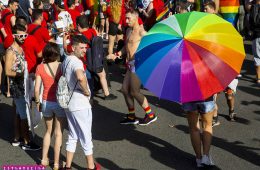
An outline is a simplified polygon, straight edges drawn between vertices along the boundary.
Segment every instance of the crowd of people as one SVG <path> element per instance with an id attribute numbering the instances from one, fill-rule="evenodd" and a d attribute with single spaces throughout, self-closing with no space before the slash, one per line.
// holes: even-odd
<path id="1" fill-rule="evenodd" d="M 80 141 L 86 160 L 87 169 L 100 169 L 100 165 L 94 162 L 92 136 L 91 131 L 93 98 L 97 89 L 102 89 L 104 94 L 104 100 L 115 100 L 118 98 L 109 91 L 110 85 L 108 74 L 107 60 L 121 60 L 126 66 L 121 91 L 124 97 L 128 112 L 120 124 L 124 125 L 128 124 L 149 125 L 157 120 L 157 115 L 151 108 L 147 99 L 141 92 L 141 83 L 135 71 L 135 54 L 142 38 L 157 21 L 156 19 L 166 6 L 170 9 L 165 18 L 177 13 L 183 13 L 197 10 L 221 16 L 220 4 L 222 0 L 170 0 L 166 2 L 162 0 L 101 0 L 97 1 L 89 0 L 10 0 L 0 2 L 1 17 L 0 24 L 1 35 L 0 42 L 0 91 L 8 97 L 12 97 L 15 109 L 14 126 L 14 136 L 11 142 L 12 146 L 20 146 L 25 150 L 36 151 L 42 149 L 41 165 L 46 166 L 50 165 L 48 152 L 53 130 L 55 139 L 54 150 L 54 160 L 53 169 L 70 169 L 78 140 Z M 197 101 L 182 104 L 183 109 L 187 114 L 191 140 L 196 156 L 196 167 L 215 166 L 209 153 L 212 136 L 212 127 L 220 124 L 218 118 L 217 93 L 203 101 Z M 260 19 L 259 15 L 260 0 L 241 0 L 234 26 L 244 38 L 250 38 L 254 41 L 252 47 L 256 70 L 256 83 L 260 85 Z M 37 107 L 37 110 L 43 114 L 46 129 L 41 147 L 34 143 L 30 135 L 28 120 L 28 113 L 34 103 Z M 236 77 L 224 91 L 229 109 L 229 115 L 230 121 L 236 121 L 235 102 L 235 96 L 238 79 Z M 58 103 L 56 93 L 61 75 L 64 76 L 71 94 L 68 104 L 68 108 L 64 109 Z M 69 129 L 68 140 L 66 144 L 66 164 L 64 168 L 60 163 L 60 153 L 63 131 L 67 125 Z M 135 106 L 134 99 L 143 108 L 145 115 L 143 119 L 137 119 L 135 115 Z M 104 52 L 102 40 L 108 40 L 108 49 Z M 199 127 L 199 120 L 203 121 L 203 126 Z M 202 127 L 202 135 L 199 131 Z"/>

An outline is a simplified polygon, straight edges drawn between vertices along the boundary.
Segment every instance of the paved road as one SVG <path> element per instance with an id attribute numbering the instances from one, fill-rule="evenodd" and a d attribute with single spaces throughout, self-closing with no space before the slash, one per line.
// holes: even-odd
<path id="1" fill-rule="evenodd" d="M 110 71 L 112 74 L 112 93 L 118 96 L 118 99 L 113 101 L 105 101 L 100 97 L 94 97 L 98 102 L 93 109 L 93 130 L 94 154 L 96 161 L 102 165 L 103 169 L 116 170 L 146 170 L 195 169 L 194 154 L 189 138 L 187 122 L 183 112 L 178 104 L 158 99 L 148 92 L 143 90 L 151 104 L 152 109 L 159 115 L 159 120 L 147 127 L 135 126 L 120 126 L 119 122 L 127 111 L 122 95 L 119 91 L 122 80 L 120 69 L 115 65 L 110 65 Z M 214 135 L 211 150 L 211 154 L 217 167 L 214 169 L 224 169 L 233 170 L 242 169 L 260 169 L 260 110 L 260 88 L 256 86 L 253 81 L 254 75 L 254 67 L 249 43 L 246 41 L 247 56 L 241 72 L 243 76 L 240 81 L 238 91 L 236 97 L 236 111 L 238 114 L 238 118 L 237 122 L 231 122 L 227 121 L 228 109 L 222 93 L 218 100 L 221 125 L 214 127 Z M 0 105 L 0 146 L 1 150 L 0 159 L 0 165 L 7 164 L 34 164 L 40 160 L 41 156 L 41 152 L 26 152 L 18 147 L 12 147 L 9 143 L 12 137 L 13 132 L 12 115 L 14 111 L 11 105 L 12 101 L 6 98 L 2 95 Z M 73 169 L 83 169 L 85 162 L 82 151 L 79 145 L 78 146 L 73 165 Z M 42 121 L 36 130 L 36 135 L 35 139 L 38 144 L 42 145 L 42 139 L 45 128 Z M 137 105 L 137 115 L 142 118 L 144 114 L 141 108 Z M 65 161 L 65 145 L 63 145 L 61 158 Z M 66 129 L 63 142 L 66 142 L 67 131 Z M 53 152 L 53 142 L 50 150 L 51 156 Z"/>

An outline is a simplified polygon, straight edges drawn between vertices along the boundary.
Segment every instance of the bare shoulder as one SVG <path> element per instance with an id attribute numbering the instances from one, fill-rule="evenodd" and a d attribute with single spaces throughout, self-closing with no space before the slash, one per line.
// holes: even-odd
<path id="1" fill-rule="evenodd" d="M 144 28 L 140 26 L 140 32 L 139 30 L 140 37 L 142 37 L 147 33 L 144 29 Z"/>

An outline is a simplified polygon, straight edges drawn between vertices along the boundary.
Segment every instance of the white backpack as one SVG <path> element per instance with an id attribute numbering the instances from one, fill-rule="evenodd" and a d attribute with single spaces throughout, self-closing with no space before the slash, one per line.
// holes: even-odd
<path id="1" fill-rule="evenodd" d="M 60 106 L 61 107 L 65 109 L 69 107 L 68 106 L 74 91 L 77 85 L 77 81 L 74 87 L 73 91 L 70 91 L 65 75 L 66 71 L 66 69 L 70 61 L 69 61 L 66 66 L 64 70 L 62 68 L 62 75 L 59 79 L 56 92 L 56 97 L 57 101 Z"/>

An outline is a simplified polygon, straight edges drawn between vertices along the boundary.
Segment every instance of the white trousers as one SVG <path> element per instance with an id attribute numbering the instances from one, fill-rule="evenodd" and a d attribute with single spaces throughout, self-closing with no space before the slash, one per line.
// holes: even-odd
<path id="1" fill-rule="evenodd" d="M 71 112 L 68 110 L 66 110 L 66 114 L 69 128 L 68 140 L 66 144 L 66 150 L 70 152 L 75 152 L 78 139 L 79 139 L 80 142 L 85 155 L 92 155 L 93 153 L 92 132 L 91 134 L 92 122 L 92 110 L 91 108 L 87 108 L 87 109 L 76 111 Z"/>

